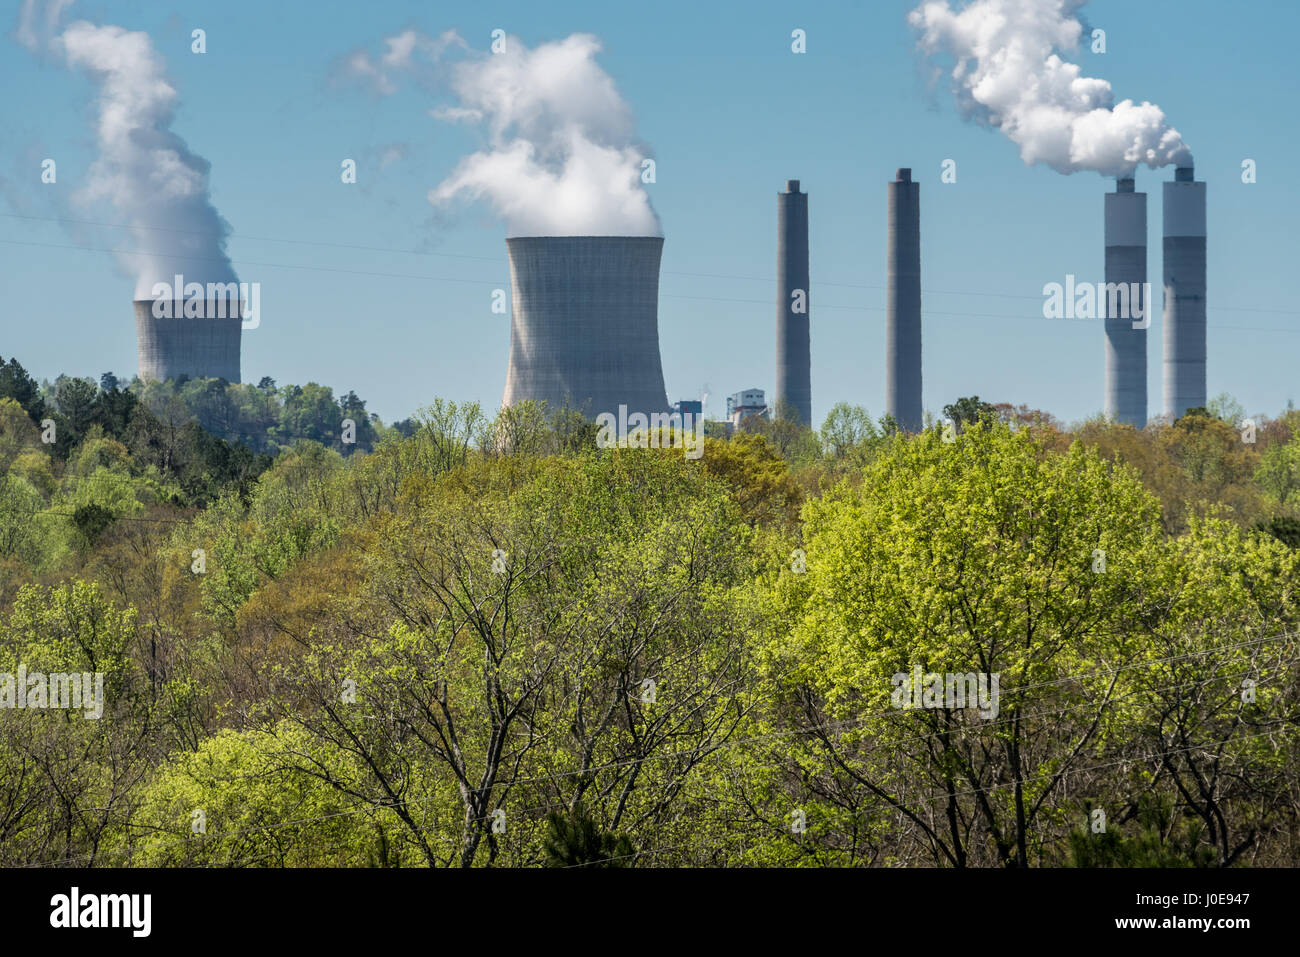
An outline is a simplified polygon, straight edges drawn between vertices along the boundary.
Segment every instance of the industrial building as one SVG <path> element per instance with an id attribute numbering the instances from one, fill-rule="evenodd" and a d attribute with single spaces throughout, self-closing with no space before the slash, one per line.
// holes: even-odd
<path id="1" fill-rule="evenodd" d="M 551 408 L 573 407 L 591 418 L 603 412 L 617 413 L 620 406 L 644 414 L 668 412 L 660 351 L 657 320 L 659 275 L 663 238 L 646 236 L 546 236 L 507 238 L 513 305 L 509 359 L 503 402 L 507 407 L 526 400 L 545 401 Z"/>
<path id="2" fill-rule="evenodd" d="M 728 396 L 726 402 L 726 415 L 728 423 L 734 428 L 740 428 L 744 420 L 751 416 L 764 416 L 767 412 L 764 389 L 748 389 Z"/>
<path id="3" fill-rule="evenodd" d="M 183 376 L 224 379 L 232 383 L 240 383 L 241 305 L 236 301 L 225 302 L 207 301 L 202 311 L 213 318 L 185 317 L 185 303 L 173 300 L 169 317 L 160 318 L 155 315 L 154 300 L 136 300 L 134 304 L 138 354 L 138 374 L 141 380 L 168 380 Z"/>
<path id="4" fill-rule="evenodd" d="M 885 412 L 906 432 L 919 432 L 923 425 L 922 388 L 920 246 L 919 183 L 913 182 L 910 168 L 898 168 L 895 181 L 888 183 L 886 298 Z"/>

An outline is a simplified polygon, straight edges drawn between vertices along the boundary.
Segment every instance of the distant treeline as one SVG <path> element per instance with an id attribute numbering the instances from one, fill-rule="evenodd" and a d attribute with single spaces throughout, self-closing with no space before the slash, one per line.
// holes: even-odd
<path id="1" fill-rule="evenodd" d="M 346 456 L 358 450 L 369 451 L 385 427 L 353 391 L 338 400 L 330 388 L 313 383 L 280 387 L 266 377 L 255 387 L 211 378 L 127 384 L 108 372 L 97 383 L 89 378 L 61 375 L 53 382 L 38 383 L 16 358 L 0 359 L 0 535 L 0 558 L 21 558 L 30 568 L 55 568 L 71 553 L 91 544 L 109 525 L 155 507 L 186 509 L 206 507 L 227 487 L 244 494 L 283 450 L 303 441 L 319 443 Z M 352 420 L 355 442 L 343 442 L 344 421 Z"/>

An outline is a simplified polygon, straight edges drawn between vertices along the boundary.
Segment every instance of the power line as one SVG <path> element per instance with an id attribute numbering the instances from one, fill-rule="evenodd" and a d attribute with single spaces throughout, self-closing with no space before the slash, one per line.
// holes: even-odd
<path id="1" fill-rule="evenodd" d="M 502 288 L 509 284 L 499 280 L 436 276 L 343 268 L 229 259 L 169 253 L 167 258 L 179 261 L 225 264 L 322 272 L 335 274 L 469 284 Z M 934 317 L 973 318 L 1043 322 L 1075 321 L 1093 324 L 1100 323 L 1101 319 L 1051 319 L 1038 315 L 993 314 L 923 309 L 923 315 Z M 109 248 L 5 239 L 0 239 L 0 243 L 31 247 L 64 249 L 85 252 L 101 252 L 124 256 L 145 256 L 149 253 Z M 676 299 L 770 306 L 771 301 L 746 299 L 735 297 L 713 297 L 660 293 L 660 299 Z M 1207 328 L 1242 331 L 1289 333 L 1300 333 L 1300 328 L 1272 327 L 1251 327 L 1207 322 Z M 884 306 L 819 303 L 817 309 L 884 312 Z M 1300 311 L 1261 309 L 1234 307 L 1216 310 L 1220 312 L 1270 312 L 1288 315 L 1299 315 Z M 1037 299 L 1031 296 L 1015 296 L 992 293 L 951 291 L 942 294 Z M 858 288 L 883 288 L 858 284 Z M 739 279 L 756 279 L 752 277 L 729 277 Z"/>
<path id="2" fill-rule="evenodd" d="M 490 262 L 499 265 L 501 261 L 499 257 L 456 254 L 425 250 L 251 235 L 232 231 L 226 236 L 254 241 L 366 251 Z M 11 213 L 0 213 L 0 217 L 42 222 L 134 230 L 147 230 L 198 236 L 210 236 L 207 231 L 147 224 L 112 223 Z M 1024 300 L 1042 302 L 1042 295 L 1033 295 L 922 288 L 923 294 L 938 295 L 955 295 Z M 751 276 L 721 273 L 704 273 L 676 270 L 661 270 L 662 274 L 701 278 L 776 283 L 776 276 Z M 819 279 L 814 285 L 864 289 L 885 290 L 887 285 Z M 1275 313 L 1287 315 L 1300 315 L 1300 310 L 1231 306 L 1230 311 Z M 77 246 L 60 248 L 94 248 Z M 771 304 L 763 299 L 762 304 Z"/>

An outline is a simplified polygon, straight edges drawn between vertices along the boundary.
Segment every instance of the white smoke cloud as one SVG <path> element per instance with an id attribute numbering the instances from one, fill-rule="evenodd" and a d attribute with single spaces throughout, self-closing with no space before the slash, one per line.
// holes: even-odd
<path id="1" fill-rule="evenodd" d="M 1108 81 L 1083 76 L 1080 67 L 1063 59 L 1058 51 L 1077 51 L 1083 27 L 1074 14 L 1087 0 L 976 0 L 955 11 L 946 0 L 927 0 L 909 14 L 909 23 L 920 32 L 920 47 L 929 55 L 946 54 L 955 61 L 951 73 L 959 106 L 969 116 L 1000 130 L 1020 147 L 1021 158 L 1028 164 L 1043 163 L 1064 174 L 1088 170 L 1111 176 L 1131 173 L 1139 163 L 1155 168 L 1173 164 L 1190 165 L 1192 154 L 1156 104 L 1125 99 L 1116 104 Z"/>
<path id="2" fill-rule="evenodd" d="M 15 35 L 16 40 L 30 51 L 39 52 L 46 48 L 57 31 L 58 23 L 64 10 L 72 4 L 73 0 L 22 0 Z"/>
<path id="3" fill-rule="evenodd" d="M 486 200 L 505 221 L 510 236 L 547 235 L 661 235 L 660 224 L 641 181 L 642 163 L 649 151 L 636 140 L 632 114 L 609 76 L 595 61 L 601 43 L 594 35 L 574 34 L 563 40 L 542 44 L 530 51 L 517 37 L 506 37 L 505 52 L 476 56 L 455 65 L 450 82 L 460 104 L 431 112 L 438 119 L 484 125 L 489 147 L 464 158 L 447 178 L 428 194 L 430 202 L 441 208 L 457 199 Z"/>
<path id="4" fill-rule="evenodd" d="M 149 298 L 154 282 L 170 282 L 175 273 L 183 274 L 188 282 L 236 282 L 235 272 L 224 249 L 229 227 L 211 203 L 208 178 L 210 163 L 196 154 L 171 130 L 177 94 L 165 76 L 163 64 L 147 34 L 77 21 L 53 42 L 71 67 L 84 69 L 99 86 L 97 129 L 99 153 L 75 199 L 85 205 L 108 200 L 131 226 L 133 253 L 120 255 L 124 265 L 137 279 L 135 298 Z"/>
<path id="5" fill-rule="evenodd" d="M 396 93 L 399 87 L 395 78 L 398 74 L 415 71 L 421 64 L 421 60 L 436 64 L 451 47 L 467 48 L 465 43 L 455 30 L 448 30 L 434 38 L 413 29 L 408 29 L 384 40 L 385 51 L 375 58 L 365 49 L 354 50 L 343 59 L 342 72 L 345 76 L 362 81 L 378 95 L 387 96 Z"/>

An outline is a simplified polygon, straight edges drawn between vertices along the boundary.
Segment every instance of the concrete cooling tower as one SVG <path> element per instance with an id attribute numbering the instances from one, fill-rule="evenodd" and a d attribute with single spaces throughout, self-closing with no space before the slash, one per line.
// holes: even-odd
<path id="1" fill-rule="evenodd" d="M 1194 181 L 1194 168 L 1189 166 L 1176 168 L 1174 181 L 1163 183 L 1164 374 L 1163 383 L 1165 412 L 1172 420 L 1180 417 L 1190 408 L 1206 406 L 1207 397 L 1206 360 L 1206 183 Z"/>
<path id="2" fill-rule="evenodd" d="M 172 318 L 157 318 L 154 314 L 154 300 L 136 300 L 134 304 L 138 349 L 138 375 L 143 380 L 167 380 L 182 376 L 226 379 L 230 383 L 240 383 L 241 305 L 236 301 L 226 302 L 208 301 L 204 314 L 226 318 L 187 318 L 184 314 L 184 302 L 172 302 Z"/>
<path id="3" fill-rule="evenodd" d="M 507 238 L 513 305 L 509 362 L 503 404 L 509 406 L 525 400 L 545 401 L 553 409 L 567 405 L 592 418 L 601 413 L 617 414 L 621 405 L 646 415 L 668 411 L 657 329 L 658 284 L 663 238 L 616 236 L 550 236 Z"/>
<path id="4" fill-rule="evenodd" d="M 799 180 L 788 180 L 786 191 L 778 194 L 777 309 L 776 363 L 777 367 L 775 407 L 790 416 L 796 416 L 803 426 L 812 426 L 811 406 L 808 195 L 801 192 Z"/>
<path id="5" fill-rule="evenodd" d="M 1114 420 L 1141 429 L 1145 427 L 1147 418 L 1147 328 L 1133 328 L 1136 311 L 1130 298 L 1136 290 L 1143 325 L 1149 325 L 1149 305 L 1142 297 L 1147 275 L 1147 195 L 1136 191 L 1133 177 L 1119 177 L 1116 192 L 1105 194 L 1104 221 L 1105 263 L 1105 282 L 1127 288 L 1128 293 L 1117 293 L 1115 317 L 1110 314 L 1110 299 L 1106 298 L 1105 339 L 1105 414 Z"/>
<path id="6" fill-rule="evenodd" d="M 900 428 L 909 433 L 920 432 L 923 423 L 922 392 L 919 184 L 912 181 L 911 168 L 899 168 L 895 181 L 888 183 L 887 253 L 886 352 L 885 372 L 886 378 L 885 412 L 894 418 Z"/>

